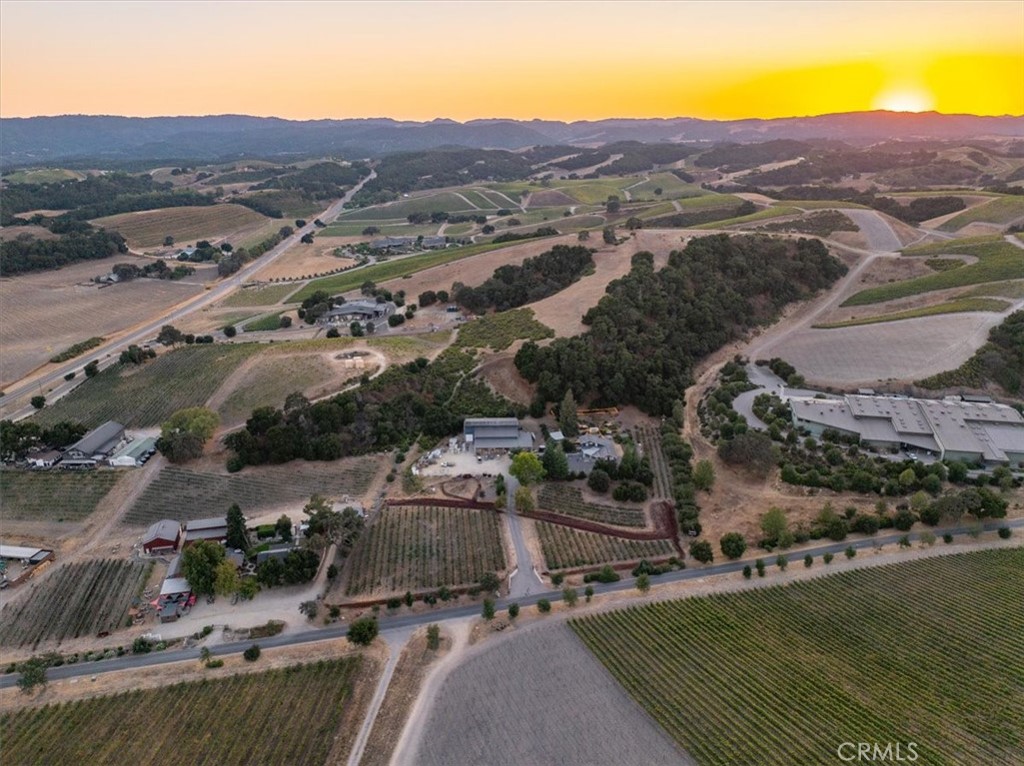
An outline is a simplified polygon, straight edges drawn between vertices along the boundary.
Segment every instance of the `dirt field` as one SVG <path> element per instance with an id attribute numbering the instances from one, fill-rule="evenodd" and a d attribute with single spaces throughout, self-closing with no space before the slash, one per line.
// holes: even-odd
<path id="1" fill-rule="evenodd" d="M 25 235 L 31 236 L 32 238 L 42 240 L 50 240 L 59 239 L 58 235 L 54 234 L 48 229 L 42 226 L 32 225 L 25 225 L 23 226 L 5 226 L 0 229 L 0 241 L 6 241 L 13 240 Z"/>
<path id="2" fill-rule="evenodd" d="M 0 384 L 5 386 L 21 378 L 65 348 L 93 336 L 110 336 L 133 326 L 157 312 L 162 311 L 202 292 L 202 283 L 210 269 L 199 269 L 193 276 L 181 281 L 142 279 L 100 288 L 87 282 L 93 277 L 107 273 L 117 263 L 136 263 L 143 265 L 151 261 L 126 255 L 73 265 L 59 270 L 0 279 L 0 301 L 3 307 L 3 321 L 0 325 L 0 345 L 3 349 L 2 380 Z"/>
<path id="3" fill-rule="evenodd" d="M 181 247 L 204 238 L 216 244 L 223 241 L 239 242 L 265 226 L 270 219 L 243 206 L 231 204 L 193 207 L 179 207 L 127 213 L 95 219 L 91 222 L 97 226 L 118 231 L 128 240 L 130 247 L 140 249 L 163 249 L 164 238 L 169 235 L 174 237 L 176 247 Z"/>
<path id="4" fill-rule="evenodd" d="M 693 763 L 629 697 L 562 622 L 551 621 L 495 639 L 469 650 L 430 702 L 431 709 L 413 761 L 424 766 L 456 764 L 543 764 L 628 766 L 632 764 L 682 764 Z"/>
<path id="5" fill-rule="evenodd" d="M 364 351 L 365 356 L 346 358 L 347 351 L 288 354 L 277 351 L 286 351 L 287 347 L 257 356 L 245 363 L 234 372 L 208 402 L 209 407 L 219 412 L 224 428 L 242 424 L 257 406 L 282 406 L 288 394 L 299 391 L 312 400 L 338 390 L 364 373 L 372 374 L 384 361 L 384 357 L 376 352 Z"/>
<path id="6" fill-rule="evenodd" d="M 990 329 L 1002 321 L 1004 315 L 993 313 L 964 313 L 928 317 L 888 323 L 827 330 L 803 329 L 790 336 L 773 348 L 773 354 L 791 362 L 810 382 L 836 385 L 871 384 L 889 380 L 914 380 L 955 368 L 964 362 L 986 339 Z"/>
<path id="7" fill-rule="evenodd" d="M 336 257 L 332 254 L 335 249 L 349 242 L 352 238 L 342 237 L 317 237 L 311 245 L 300 245 L 292 248 L 282 257 L 258 273 L 259 280 L 288 279 L 299 279 L 315 276 L 356 264 L 353 259 Z"/>

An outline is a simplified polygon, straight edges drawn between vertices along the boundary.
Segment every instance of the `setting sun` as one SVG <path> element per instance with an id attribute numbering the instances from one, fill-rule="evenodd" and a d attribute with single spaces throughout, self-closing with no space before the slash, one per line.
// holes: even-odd
<path id="1" fill-rule="evenodd" d="M 872 108 L 898 112 L 921 112 L 933 110 L 935 106 L 935 99 L 928 91 L 917 88 L 891 88 L 883 91 L 873 100 Z"/>

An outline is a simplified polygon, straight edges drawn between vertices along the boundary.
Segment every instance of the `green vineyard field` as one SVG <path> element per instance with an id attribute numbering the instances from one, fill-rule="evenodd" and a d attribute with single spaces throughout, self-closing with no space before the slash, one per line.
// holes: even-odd
<path id="1" fill-rule="evenodd" d="M 351 657 L 211 680 L 205 680 L 17 711 L 0 718 L 5 763 L 16 764 L 162 764 L 166 766 L 213 764 L 224 766 L 256 764 L 288 764 L 292 766 L 320 766 L 327 761 L 338 736 L 351 736 L 339 730 L 344 718 L 355 729 L 353 692 L 360 680 L 361 657 Z"/>
<path id="2" fill-rule="evenodd" d="M 548 570 L 571 568 L 623 561 L 632 561 L 642 559 L 652 559 L 676 555 L 676 551 L 669 540 L 633 540 L 584 531 L 536 520 L 536 527 L 542 550 Z"/>
<path id="3" fill-rule="evenodd" d="M 380 592 L 394 593 L 476 583 L 485 572 L 498 572 L 506 568 L 497 515 L 493 512 L 462 508 L 432 507 L 389 507 L 363 532 L 348 561 L 346 595 Z"/>
<path id="4" fill-rule="evenodd" d="M 330 463 L 306 463 L 295 461 L 285 466 L 264 466 L 229 475 L 203 473 L 173 466 L 164 467 L 123 517 L 123 524 L 144 526 L 165 518 L 183 521 L 223 514 L 233 504 L 237 503 L 245 513 L 293 502 L 299 510 L 315 493 L 337 501 L 343 495 L 359 495 L 366 491 L 377 470 L 378 462 L 372 457 L 346 459 Z"/>
<path id="5" fill-rule="evenodd" d="M 646 517 L 642 508 L 634 507 L 602 505 L 584 502 L 580 488 L 557 483 L 546 483 L 541 488 L 538 499 L 540 507 L 545 510 L 607 524 L 625 527 L 643 528 L 646 524 Z"/>
<path id="6" fill-rule="evenodd" d="M 68 395 L 41 410 L 33 419 L 44 426 L 67 420 L 80 422 L 91 429 L 111 419 L 128 427 L 143 428 L 159 425 L 179 409 L 203 405 L 237 366 L 251 355 L 263 349 L 259 344 L 215 345 L 188 346 L 163 354 L 141 366 L 116 364 L 84 382 Z"/>
<path id="7" fill-rule="evenodd" d="M 93 512 L 99 503 L 111 490 L 123 473 L 113 471 L 91 471 L 87 472 L 65 471 L 21 471 L 4 469 L 0 471 L 0 495 L 3 505 L 3 518 L 7 520 L 46 521 L 80 521 Z"/>
<path id="8" fill-rule="evenodd" d="M 0 614 L 0 645 L 11 646 L 37 645 L 41 641 L 51 639 L 58 641 L 113 631 L 126 626 L 128 609 L 143 587 L 147 573 L 153 565 L 138 561 L 123 561 L 105 559 L 73 564 L 50 564 L 61 568 L 53 573 L 27 597 L 14 604 L 6 606 Z"/>
<path id="9" fill-rule="evenodd" d="M 916 743 L 919 763 L 931 766 L 992 766 L 1024 763 L 1024 608 L 1024 549 L 1016 548 L 944 556 L 838 574 L 778 587 L 652 604 L 571 621 L 573 629 L 623 686 L 702 766 L 819 764 L 838 763 L 837 750 L 842 742 Z"/>

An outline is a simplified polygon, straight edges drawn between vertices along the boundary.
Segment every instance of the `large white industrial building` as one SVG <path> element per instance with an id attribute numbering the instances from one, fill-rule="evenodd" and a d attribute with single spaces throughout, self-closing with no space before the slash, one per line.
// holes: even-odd
<path id="1" fill-rule="evenodd" d="M 1013 407 L 990 402 L 971 402 L 954 397 L 938 400 L 885 396 L 846 395 L 841 398 L 789 397 L 794 425 L 820 437 L 827 430 L 833 430 L 842 435 L 858 437 L 863 445 L 880 449 L 901 449 L 919 451 L 946 460 L 959 460 L 969 463 L 981 463 L 989 466 L 1007 465 L 1013 468 L 1024 467 L 1024 416 Z"/>

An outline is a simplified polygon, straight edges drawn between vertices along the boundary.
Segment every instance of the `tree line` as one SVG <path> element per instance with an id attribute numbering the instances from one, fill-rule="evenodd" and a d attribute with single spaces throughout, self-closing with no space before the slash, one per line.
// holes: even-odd
<path id="1" fill-rule="evenodd" d="M 516 367 L 527 380 L 537 384 L 540 400 L 558 402 L 570 388 L 578 401 L 588 401 L 600 406 L 634 404 L 650 414 L 671 415 L 674 402 L 691 382 L 692 364 L 755 326 L 770 323 L 782 307 L 834 283 L 847 269 L 818 239 L 778 240 L 763 236 L 716 235 L 692 240 L 684 250 L 671 253 L 667 267 L 655 272 L 652 253 L 634 254 L 630 274 L 611 283 L 601 301 L 582 317 L 590 331 L 577 337 L 556 340 L 545 348 L 528 341 L 515 356 Z"/>
<path id="2" fill-rule="evenodd" d="M 224 441 L 234 453 L 228 464 L 229 470 L 239 470 L 246 465 L 287 462 L 294 459 L 327 460 L 410 445 L 423 434 L 433 444 L 438 439 L 458 433 L 464 418 L 472 416 L 505 416 L 515 414 L 513 406 L 471 375 L 476 363 L 472 355 L 457 349 L 448 349 L 432 362 L 421 358 L 400 366 L 393 366 L 373 380 L 365 379 L 359 388 L 313 404 L 299 394 L 289 395 L 283 408 L 263 407 L 254 410 L 244 429 L 230 434 Z"/>
<path id="3" fill-rule="evenodd" d="M 456 282 L 452 292 L 455 301 L 470 311 L 481 313 L 492 308 L 500 312 L 540 300 L 561 291 L 593 269 L 594 264 L 591 249 L 581 246 L 556 245 L 550 250 L 537 256 L 525 259 L 521 265 L 505 265 L 496 269 L 491 277 L 477 287 L 471 287 Z"/>
<path id="4" fill-rule="evenodd" d="M 55 240 L 47 240 L 30 237 L 20 237 L 0 243 L 0 274 L 7 276 L 36 271 L 54 269 L 84 260 L 95 260 L 129 252 L 126 241 L 119 233 L 89 227 L 88 231 L 72 231 Z"/>

